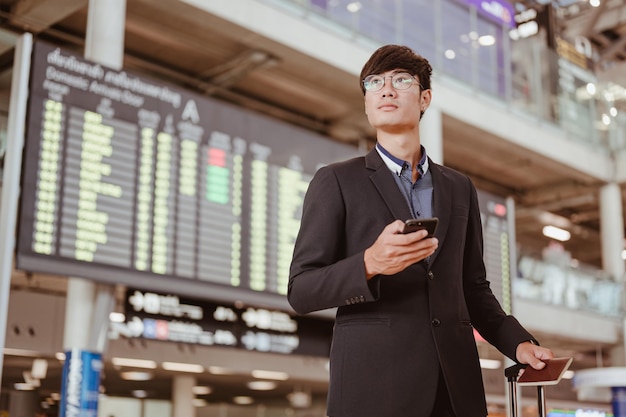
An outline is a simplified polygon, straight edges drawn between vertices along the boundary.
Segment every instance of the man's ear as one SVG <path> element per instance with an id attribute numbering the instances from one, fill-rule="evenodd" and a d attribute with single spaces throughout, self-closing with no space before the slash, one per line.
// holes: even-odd
<path id="1" fill-rule="evenodd" d="M 432 91 L 429 89 L 423 91 L 420 96 L 420 107 L 421 111 L 425 111 L 429 106 L 432 99 Z"/>

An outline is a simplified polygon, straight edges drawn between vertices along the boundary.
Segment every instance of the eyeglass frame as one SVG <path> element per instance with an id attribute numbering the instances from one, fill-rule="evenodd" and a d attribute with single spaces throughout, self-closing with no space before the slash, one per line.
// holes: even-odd
<path id="1" fill-rule="evenodd" d="M 399 88 L 395 85 L 394 81 L 394 77 L 401 75 L 407 75 L 419 86 L 421 90 L 426 90 L 418 79 L 413 75 L 405 71 L 401 71 L 391 75 L 385 76 L 378 74 L 371 74 L 365 77 L 362 81 L 364 90 L 372 92 L 377 92 L 383 89 L 385 85 L 388 78 L 391 79 L 391 84 L 394 89 L 399 90 L 406 90 L 410 88 L 414 84 L 413 82 L 405 88 Z M 366 85 L 367 80 L 373 77 L 379 77 L 383 79 L 383 83 L 381 84 L 380 88 L 376 89 L 368 89 Z M 398 85 L 403 85 L 402 83 Z"/>

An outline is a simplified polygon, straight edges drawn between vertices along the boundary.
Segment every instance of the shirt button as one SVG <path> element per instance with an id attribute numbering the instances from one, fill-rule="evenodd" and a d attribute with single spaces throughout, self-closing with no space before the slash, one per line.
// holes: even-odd
<path id="1" fill-rule="evenodd" d="M 436 327 L 440 326 L 441 322 L 440 319 L 436 318 L 434 318 L 431 323 L 432 323 L 432 325 Z"/>
<path id="2" fill-rule="evenodd" d="M 432 271 L 428 271 L 428 278 L 429 280 L 433 280 L 434 278 L 434 273 Z"/>

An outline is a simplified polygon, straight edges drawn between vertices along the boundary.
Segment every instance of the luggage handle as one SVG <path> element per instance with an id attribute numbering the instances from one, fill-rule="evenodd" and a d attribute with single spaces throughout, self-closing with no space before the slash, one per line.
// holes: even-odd
<path id="1" fill-rule="evenodd" d="M 520 370 L 525 369 L 527 365 L 518 363 L 505 369 L 505 377 L 507 378 L 509 390 L 510 417 L 517 417 L 517 391 L 516 386 L 517 380 Z M 546 417 L 546 402 L 544 386 L 542 385 L 537 385 L 537 400 L 539 415 L 541 417 Z"/>

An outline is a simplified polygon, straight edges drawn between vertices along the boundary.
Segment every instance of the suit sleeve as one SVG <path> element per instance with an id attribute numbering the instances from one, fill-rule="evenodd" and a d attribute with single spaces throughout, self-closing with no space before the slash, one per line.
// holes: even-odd
<path id="1" fill-rule="evenodd" d="M 470 206 L 465 246 L 464 265 L 464 292 L 471 319 L 472 324 L 485 339 L 512 360 L 516 360 L 515 356 L 517 345 L 522 342 L 535 339 L 513 316 L 506 314 L 490 288 L 490 284 L 486 276 L 486 271 L 483 259 L 483 235 L 477 193 L 474 187 L 470 182 Z"/>
<path id="2" fill-rule="evenodd" d="M 291 306 L 297 313 L 304 314 L 309 312 L 375 300 L 376 284 L 378 280 L 371 280 L 369 284 L 366 278 L 363 251 L 348 255 L 346 251 L 346 212 L 340 184 L 331 167 L 325 167 L 318 170 L 310 184 L 305 196 L 300 230 L 296 241 L 290 271 L 288 290 L 288 299 Z"/>

